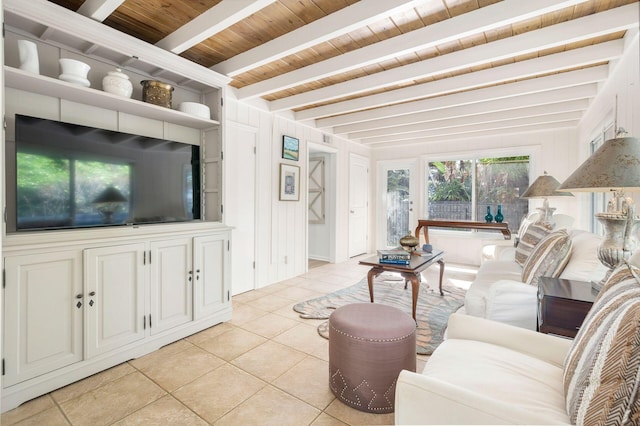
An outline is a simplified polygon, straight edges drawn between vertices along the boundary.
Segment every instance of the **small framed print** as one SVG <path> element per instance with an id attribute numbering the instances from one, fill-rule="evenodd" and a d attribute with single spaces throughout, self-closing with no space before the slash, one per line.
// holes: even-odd
<path id="1" fill-rule="evenodd" d="M 281 163 L 280 166 L 280 195 L 279 199 L 282 201 L 299 201 L 300 171 L 300 167 Z"/>
<path id="2" fill-rule="evenodd" d="M 282 158 L 285 159 L 298 161 L 299 157 L 299 139 L 289 136 L 283 134 L 282 154 Z"/>

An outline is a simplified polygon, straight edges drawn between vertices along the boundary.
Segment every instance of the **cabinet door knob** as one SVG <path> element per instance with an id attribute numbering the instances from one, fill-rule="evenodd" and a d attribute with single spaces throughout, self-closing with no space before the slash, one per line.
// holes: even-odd
<path id="1" fill-rule="evenodd" d="M 77 295 L 76 296 L 77 299 L 82 299 L 83 297 L 83 295 L 81 294 L 79 294 Z"/>
<path id="2" fill-rule="evenodd" d="M 93 291 L 89 293 L 89 296 L 95 296 L 96 292 L 94 291 Z"/>

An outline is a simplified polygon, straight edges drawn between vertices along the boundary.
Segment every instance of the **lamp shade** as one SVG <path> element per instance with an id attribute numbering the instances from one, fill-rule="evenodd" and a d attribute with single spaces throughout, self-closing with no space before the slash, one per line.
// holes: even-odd
<path id="1" fill-rule="evenodd" d="M 622 189 L 632 191 L 640 191 L 640 140 L 632 137 L 622 137 L 608 140 L 567 178 L 559 187 L 558 191 L 599 192 L 607 192 L 613 189 Z"/>
<path id="2" fill-rule="evenodd" d="M 538 177 L 525 191 L 519 198 L 542 198 L 560 196 L 572 196 L 571 192 L 558 192 L 557 189 L 560 185 L 560 182 L 553 177 L 548 175 L 545 170 L 544 175 Z"/>
<path id="3" fill-rule="evenodd" d="M 109 186 L 98 195 L 93 201 L 93 203 L 113 203 L 126 202 L 127 200 L 121 192 L 116 188 L 112 186 Z"/>

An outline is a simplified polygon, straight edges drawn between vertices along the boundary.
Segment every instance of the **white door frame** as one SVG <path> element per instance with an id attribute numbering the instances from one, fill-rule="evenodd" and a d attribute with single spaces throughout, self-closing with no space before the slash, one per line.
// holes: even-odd
<path id="1" fill-rule="evenodd" d="M 329 224 L 329 260 L 332 264 L 336 262 L 337 244 L 337 228 L 336 224 L 337 216 L 337 156 L 338 150 L 324 145 L 311 142 L 307 142 L 307 165 L 312 152 L 320 152 L 328 154 L 329 161 L 325 164 L 325 218 Z M 306 214 L 307 258 L 309 254 L 308 249 L 309 237 L 308 208 Z M 307 174 L 307 183 L 306 188 L 309 188 L 308 181 L 308 172 Z"/>

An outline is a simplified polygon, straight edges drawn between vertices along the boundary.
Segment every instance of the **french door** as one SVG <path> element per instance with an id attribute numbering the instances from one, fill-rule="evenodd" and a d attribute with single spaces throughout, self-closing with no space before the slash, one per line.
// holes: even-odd
<path id="1" fill-rule="evenodd" d="M 380 162 L 378 191 L 381 201 L 378 227 L 380 238 L 378 244 L 379 248 L 398 247 L 400 238 L 408 233 L 412 233 L 417 225 L 418 213 L 416 198 L 416 168 L 415 161 L 408 162 L 402 161 Z"/>

